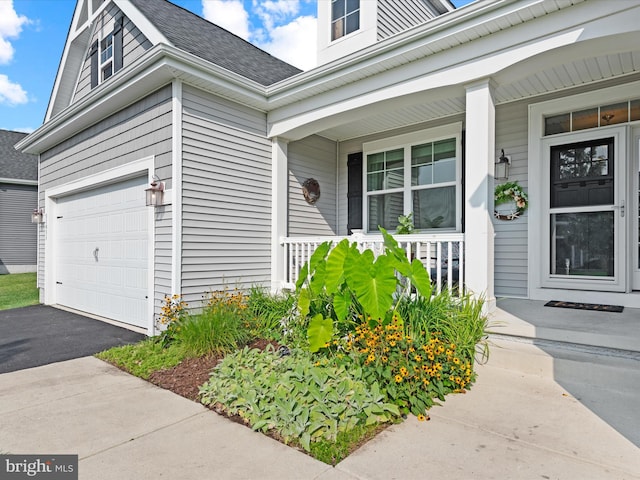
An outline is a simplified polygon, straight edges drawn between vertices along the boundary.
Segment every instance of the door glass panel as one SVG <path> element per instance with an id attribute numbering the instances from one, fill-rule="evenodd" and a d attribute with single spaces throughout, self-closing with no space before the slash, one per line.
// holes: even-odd
<path id="1" fill-rule="evenodd" d="M 604 212 L 551 214 L 551 273 L 557 275 L 582 276 L 600 276 L 611 277 L 615 276 L 614 267 L 614 211 Z"/>
<path id="2" fill-rule="evenodd" d="M 611 205 L 614 201 L 613 139 L 601 140 L 551 147 L 551 193 L 550 204 L 551 208 L 573 207 L 601 205 Z"/>

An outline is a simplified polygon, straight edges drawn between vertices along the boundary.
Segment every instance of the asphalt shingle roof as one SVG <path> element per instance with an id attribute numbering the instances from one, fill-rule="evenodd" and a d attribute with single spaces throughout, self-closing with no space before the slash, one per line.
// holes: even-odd
<path id="1" fill-rule="evenodd" d="M 272 84 L 301 72 L 299 69 L 271 55 L 239 37 L 191 12 L 171 3 L 166 0 L 130 0 L 166 38 L 176 47 L 245 77 L 265 86 Z"/>
<path id="2" fill-rule="evenodd" d="M 4 130 L 0 130 L 0 178 L 6 178 L 24 180 L 38 180 L 38 156 L 31 154 L 27 154 L 17 151 L 13 146 L 25 137 L 26 133 Z"/>

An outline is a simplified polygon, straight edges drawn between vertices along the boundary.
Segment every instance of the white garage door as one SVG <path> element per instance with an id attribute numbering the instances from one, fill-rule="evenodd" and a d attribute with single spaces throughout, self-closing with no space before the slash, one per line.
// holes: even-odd
<path id="1" fill-rule="evenodd" d="M 146 177 L 141 177 L 60 198 L 57 201 L 55 224 L 56 288 L 56 303 L 86 312 L 138 326 L 148 327 L 147 307 L 148 211 L 145 205 L 144 192 L 147 182 Z"/>

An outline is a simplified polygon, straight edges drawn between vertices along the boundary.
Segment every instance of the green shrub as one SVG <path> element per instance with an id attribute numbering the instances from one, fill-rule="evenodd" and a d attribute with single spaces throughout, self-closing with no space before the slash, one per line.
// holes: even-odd
<path id="1" fill-rule="evenodd" d="M 467 358 L 473 359 L 477 351 L 485 361 L 488 354 L 488 349 L 486 339 L 487 320 L 482 311 L 484 301 L 465 295 L 461 297 L 454 296 L 448 290 L 444 290 L 438 294 L 430 297 L 403 298 L 398 302 L 397 313 L 404 322 L 404 330 L 406 335 L 415 338 L 423 337 L 428 332 L 441 332 L 443 338 L 452 343 L 456 344 L 459 352 Z"/>
<path id="2" fill-rule="evenodd" d="M 209 293 L 205 300 L 206 304 L 200 313 L 192 313 L 181 319 L 176 324 L 172 339 L 190 356 L 199 356 L 214 353 L 220 354 L 229 352 L 244 344 L 250 337 L 249 330 L 251 325 L 247 319 L 245 298 L 242 292 L 217 291 Z"/>
<path id="3" fill-rule="evenodd" d="M 245 349 L 226 356 L 213 371 L 210 380 L 201 387 L 200 391 L 202 404 L 214 406 L 230 415 L 238 415 L 255 430 L 276 432 L 286 444 L 296 439 L 309 452 L 311 443 L 321 440 L 335 442 L 339 432 L 348 432 L 358 425 L 372 425 L 391 421 L 401 414 L 396 406 L 385 402 L 385 397 L 376 383 L 369 384 L 363 380 L 361 367 L 343 362 L 315 361 L 307 351 L 295 350 L 289 355 L 281 357 L 271 349 L 263 351 Z"/>
<path id="4" fill-rule="evenodd" d="M 391 323 L 387 324 L 372 321 L 364 322 L 356 328 L 355 333 L 347 338 L 344 347 L 357 364 L 362 366 L 365 378 L 370 384 L 378 382 L 389 400 L 399 407 L 404 414 L 411 412 L 421 420 L 425 419 L 426 410 L 433 406 L 435 398 L 444 401 L 445 395 L 452 392 L 461 391 L 475 380 L 472 358 L 465 357 L 456 344 L 444 340 L 439 332 L 423 334 L 416 337 L 406 335 L 400 318 L 395 316 Z"/>
<path id="5" fill-rule="evenodd" d="M 281 340 L 286 326 L 294 308 L 295 298 L 291 293 L 271 294 L 264 288 L 254 286 L 250 290 L 246 300 L 247 310 L 253 318 L 254 336 L 264 338 Z"/>

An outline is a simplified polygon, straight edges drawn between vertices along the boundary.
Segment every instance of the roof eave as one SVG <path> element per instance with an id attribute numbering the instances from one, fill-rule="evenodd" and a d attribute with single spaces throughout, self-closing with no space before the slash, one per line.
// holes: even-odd
<path id="1" fill-rule="evenodd" d="M 16 148 L 24 153 L 39 154 L 123 108 L 176 78 L 196 77 L 211 85 L 212 90 L 218 90 L 235 96 L 237 100 L 256 108 L 267 110 L 266 87 L 170 45 L 161 44 L 155 46 L 136 62 L 95 89 L 82 99 L 67 108 L 16 144 Z"/>

